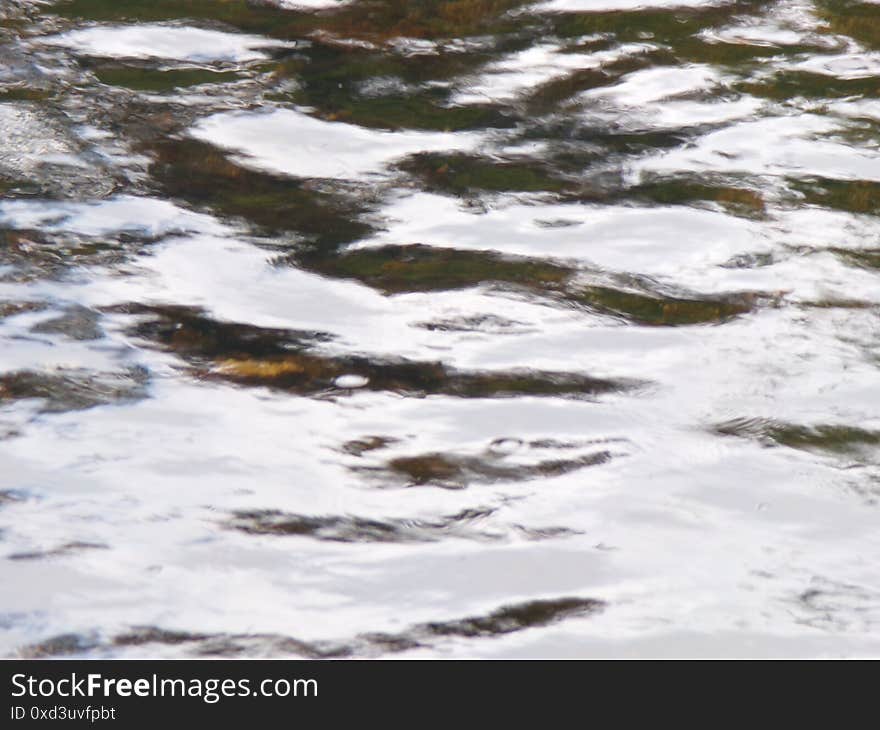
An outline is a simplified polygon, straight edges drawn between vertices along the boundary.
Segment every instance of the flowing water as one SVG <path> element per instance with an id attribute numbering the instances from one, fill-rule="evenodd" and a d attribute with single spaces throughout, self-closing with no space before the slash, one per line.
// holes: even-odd
<path id="1" fill-rule="evenodd" d="M 6 656 L 440 656 L 880 655 L 880 33 L 880 3 L 854 0 L 550 0 L 533 4 L 508 0 L 2 0 L 0 17 L 0 653 Z"/>

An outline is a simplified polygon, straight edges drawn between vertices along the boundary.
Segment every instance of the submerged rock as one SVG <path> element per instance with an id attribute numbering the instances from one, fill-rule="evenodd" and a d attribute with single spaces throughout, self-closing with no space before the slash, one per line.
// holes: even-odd
<path id="1" fill-rule="evenodd" d="M 62 197 L 91 198 L 107 196 L 114 191 L 115 183 L 105 166 L 89 150 L 87 145 L 65 126 L 61 118 L 46 112 L 44 108 L 31 103 L 17 102 L 0 103 L 0 178 L 28 184 L 44 194 Z"/>

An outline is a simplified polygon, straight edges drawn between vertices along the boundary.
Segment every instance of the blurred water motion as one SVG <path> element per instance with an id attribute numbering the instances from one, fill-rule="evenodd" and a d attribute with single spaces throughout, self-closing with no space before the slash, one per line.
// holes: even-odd
<path id="1" fill-rule="evenodd" d="M 877 655 L 880 651 L 880 537 L 876 528 L 880 475 L 880 4 L 853 0 L 553 0 L 529 4 L 512 0 L 130 0 L 7 0 L 0 9 L 0 582 L 0 652 L 5 656 L 512 656 Z"/>

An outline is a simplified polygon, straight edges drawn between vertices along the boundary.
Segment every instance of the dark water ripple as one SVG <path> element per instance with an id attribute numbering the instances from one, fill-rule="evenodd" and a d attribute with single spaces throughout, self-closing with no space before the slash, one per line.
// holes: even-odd
<path id="1" fill-rule="evenodd" d="M 878 213 L 880 209 L 880 4 L 853 0 L 546 0 L 223 0 L 7 0 L 0 8 L 0 582 L 0 652 L 8 656 L 437 656 L 876 655 L 880 647 L 877 499 L 880 492 L 880 354 Z"/>

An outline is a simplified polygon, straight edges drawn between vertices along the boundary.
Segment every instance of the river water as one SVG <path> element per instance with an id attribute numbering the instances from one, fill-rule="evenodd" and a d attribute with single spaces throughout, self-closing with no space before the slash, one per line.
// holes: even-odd
<path id="1" fill-rule="evenodd" d="M 404 656 L 408 657 L 825 656 L 880 655 L 880 225 L 880 3 L 850 0 L 712 1 L 688 0 L 418 0 L 2 0 L 0 21 L 0 653 L 6 656 Z"/>

